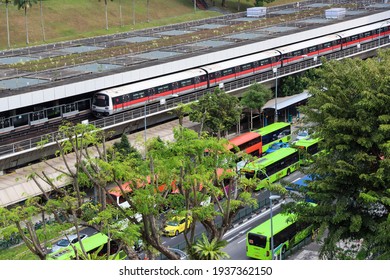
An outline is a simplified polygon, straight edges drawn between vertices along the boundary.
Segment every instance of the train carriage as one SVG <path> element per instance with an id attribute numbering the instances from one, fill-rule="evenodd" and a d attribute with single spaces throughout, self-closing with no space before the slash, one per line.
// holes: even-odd
<path id="1" fill-rule="evenodd" d="M 147 102 L 157 101 L 158 99 L 163 97 L 168 98 L 173 95 L 182 95 L 196 90 L 208 88 L 207 80 L 207 76 L 205 71 L 201 69 L 193 69 L 182 72 L 168 75 L 130 84 L 100 91 L 94 94 L 92 102 L 92 110 L 95 115 L 100 116 L 106 116 L 126 110 L 142 106 Z"/>
<path id="2" fill-rule="evenodd" d="M 370 42 L 374 40 L 378 40 L 380 35 L 381 39 L 382 38 L 390 35 L 390 29 L 388 25 L 390 25 L 389 21 L 384 21 L 356 28 L 342 32 L 337 33 L 342 39 L 342 48 L 344 49 L 360 45 L 361 44 Z"/>
<path id="3" fill-rule="evenodd" d="M 341 50 L 341 40 L 340 36 L 334 34 L 298 43 L 283 47 L 277 49 L 281 54 L 283 58 L 282 61 L 282 66 L 284 66 L 298 62 L 299 62 L 305 59 L 310 59 L 330 53 Z"/>
<path id="4" fill-rule="evenodd" d="M 279 52 L 272 50 L 234 59 L 227 61 L 209 65 L 201 67 L 208 73 L 209 83 L 210 87 L 226 82 L 252 75 L 262 72 L 271 70 L 273 67 L 277 67 L 278 62 Z"/>

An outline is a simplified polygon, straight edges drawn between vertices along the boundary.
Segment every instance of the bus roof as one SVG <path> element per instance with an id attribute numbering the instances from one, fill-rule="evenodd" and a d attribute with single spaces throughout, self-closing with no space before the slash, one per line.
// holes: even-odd
<path id="1" fill-rule="evenodd" d="M 314 144 L 319 142 L 320 140 L 320 138 L 309 138 L 307 139 L 301 139 L 295 142 L 294 145 L 297 146 L 304 147 L 308 147 Z"/>
<path id="2" fill-rule="evenodd" d="M 248 163 L 244 169 L 261 169 L 277 161 L 294 153 L 298 151 L 294 148 L 288 148 L 290 147 L 286 148 L 285 148 L 277 150 L 258 159 L 258 160 Z"/>
<path id="3" fill-rule="evenodd" d="M 262 136 L 259 133 L 255 132 L 251 131 L 253 132 L 247 132 L 238 136 L 235 137 L 229 140 L 230 143 L 235 145 L 238 146 L 250 140 L 255 139 Z"/>
<path id="4" fill-rule="evenodd" d="M 97 233 L 86 238 L 81 241 L 86 252 L 90 251 L 108 242 L 108 236 L 100 232 Z M 67 260 L 72 259 L 75 255 L 75 253 L 71 245 L 67 247 L 63 248 L 54 253 L 48 255 L 49 259 L 58 260 Z M 79 243 L 80 242 L 78 242 L 74 244 L 75 248 L 81 252 L 81 247 Z"/>
<path id="5" fill-rule="evenodd" d="M 255 131 L 258 133 L 262 135 L 263 136 L 273 132 L 282 128 L 289 127 L 291 126 L 291 124 L 287 122 L 278 122 L 271 124 L 261 128 Z"/>
<path id="6" fill-rule="evenodd" d="M 295 215 L 293 214 L 288 214 L 280 213 L 272 217 L 273 227 L 273 233 L 274 235 L 284 229 L 287 225 L 292 223 Z M 271 234 L 270 230 L 271 231 L 270 227 L 271 227 L 270 223 L 271 223 L 270 219 L 268 219 L 261 224 L 254 228 L 249 231 L 249 233 L 252 233 L 269 237 Z"/>

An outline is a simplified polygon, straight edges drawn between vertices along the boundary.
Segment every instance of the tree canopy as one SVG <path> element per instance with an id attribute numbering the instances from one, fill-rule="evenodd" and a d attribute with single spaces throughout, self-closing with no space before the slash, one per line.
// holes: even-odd
<path id="1" fill-rule="evenodd" d="M 321 253 L 328 258 L 343 258 L 343 248 L 338 247 L 338 242 L 363 241 L 363 245 L 354 257 L 369 258 L 389 257 L 390 247 L 390 235 L 388 234 L 390 225 L 389 213 L 390 207 L 390 106 L 390 51 L 380 53 L 380 57 L 365 60 L 355 59 L 346 59 L 339 61 L 324 62 L 323 67 L 315 70 L 316 79 L 311 80 L 309 91 L 311 95 L 306 106 L 302 110 L 305 115 L 305 123 L 312 128 L 315 136 L 323 139 L 322 147 L 327 152 L 319 157 L 307 172 L 315 175 L 315 180 L 311 182 L 307 191 L 309 196 L 318 203 L 317 207 L 304 208 L 306 220 L 315 224 L 323 231 L 327 230 Z"/>

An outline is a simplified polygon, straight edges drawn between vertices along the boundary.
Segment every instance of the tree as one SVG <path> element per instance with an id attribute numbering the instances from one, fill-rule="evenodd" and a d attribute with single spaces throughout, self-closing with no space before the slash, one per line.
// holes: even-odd
<path id="1" fill-rule="evenodd" d="M 201 123 L 201 127 L 200 132 L 201 133 L 204 125 L 208 127 L 213 133 L 216 133 L 218 138 L 221 138 L 221 132 L 229 129 L 238 122 L 241 116 L 242 109 L 237 98 L 233 96 L 226 93 L 218 88 L 216 88 L 213 94 L 208 93 L 199 99 L 197 103 L 193 103 L 191 107 L 191 111 L 189 115 L 191 121 L 193 121 Z"/>
<path id="2" fill-rule="evenodd" d="M 190 113 L 191 111 L 191 106 L 188 104 L 178 104 L 176 108 L 175 108 L 168 113 L 170 113 L 177 116 L 179 121 L 179 125 L 182 126 L 183 126 L 183 121 L 184 117 Z"/>
<path id="3" fill-rule="evenodd" d="M 45 31 L 44 25 L 43 10 L 42 0 L 39 0 L 40 8 L 41 25 L 41 26 L 43 38 L 43 41 L 46 42 Z"/>
<path id="4" fill-rule="evenodd" d="M 282 77 L 281 82 L 280 91 L 278 92 L 279 96 L 283 97 L 284 96 L 289 96 L 301 93 L 305 90 L 307 85 L 304 78 L 306 74 L 306 71 L 304 75 L 301 74 L 291 75 L 287 77 Z"/>
<path id="5" fill-rule="evenodd" d="M 109 29 L 108 24 L 108 1 L 106 0 L 104 0 L 105 6 L 105 14 L 106 30 L 107 30 Z M 99 2 L 102 0 L 98 0 Z M 112 1 L 114 0 L 109 0 Z"/>
<path id="6" fill-rule="evenodd" d="M 251 109 L 250 123 L 251 125 L 250 129 L 252 130 L 253 129 L 252 116 L 252 112 L 253 108 L 258 110 L 260 123 L 261 123 L 261 118 L 262 108 L 265 104 L 266 102 L 272 98 L 272 91 L 263 85 L 264 84 L 257 83 L 253 84 L 252 84 L 246 92 L 244 92 L 243 96 L 240 102 L 241 102 L 242 105 Z"/>
<path id="7" fill-rule="evenodd" d="M 273 2 L 276 0 L 255 0 L 254 5 L 254 6 L 259 7 L 265 6 L 264 5 L 264 4 Z"/>
<path id="8" fill-rule="evenodd" d="M 225 252 L 221 250 L 227 245 L 227 241 L 223 240 L 218 240 L 214 239 L 210 242 L 205 234 L 202 234 L 202 239 L 198 240 L 198 241 L 193 247 L 194 254 L 197 256 L 197 259 L 202 260 L 217 260 L 226 259 L 230 256 Z"/>
<path id="9" fill-rule="evenodd" d="M 38 0 L 14 0 L 14 5 L 16 5 L 20 11 L 20 9 L 22 9 L 24 10 L 25 20 L 26 38 L 26 42 L 27 46 L 29 44 L 28 29 L 27 11 L 32 5 L 34 2 L 36 5 L 37 1 Z"/>
<path id="10" fill-rule="evenodd" d="M 341 249 L 336 245 L 340 241 L 350 241 L 363 240 L 363 249 L 355 255 L 366 258 L 381 258 L 390 251 L 390 241 L 388 233 L 390 222 L 389 216 L 390 210 L 390 125 L 390 99 L 388 78 L 390 73 L 390 52 L 380 53 L 380 58 L 374 58 L 363 61 L 358 59 L 345 59 L 341 61 L 323 62 L 323 67 L 315 71 L 316 79 L 311 81 L 309 89 L 311 96 L 303 110 L 306 122 L 313 125 L 314 135 L 323 139 L 323 147 L 327 152 L 316 159 L 315 163 L 309 168 L 308 172 L 315 175 L 315 180 L 309 185 L 308 194 L 312 199 L 318 203 L 317 207 L 300 207 L 300 211 L 304 214 L 304 220 L 314 224 L 320 228 L 321 232 L 328 231 L 321 250 L 321 255 L 331 259 L 338 258 Z"/>
<path id="11" fill-rule="evenodd" d="M 2 0 L 1 2 L 5 3 L 6 7 L 6 20 L 7 36 L 7 47 L 10 48 L 10 34 L 9 27 L 9 23 L 8 6 L 10 2 L 11 4 L 11 0 Z"/>

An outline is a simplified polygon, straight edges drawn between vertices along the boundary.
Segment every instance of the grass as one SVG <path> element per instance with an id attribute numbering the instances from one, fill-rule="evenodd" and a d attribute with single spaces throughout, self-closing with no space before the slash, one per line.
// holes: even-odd
<path id="1" fill-rule="evenodd" d="M 149 0 L 149 14 L 145 0 L 134 0 L 135 6 L 135 17 L 133 17 L 133 0 L 118 0 L 108 1 L 108 30 L 106 30 L 105 13 L 105 1 L 91 0 L 42 0 L 42 17 L 40 11 L 40 0 L 27 10 L 28 34 L 29 42 L 27 46 L 24 10 L 19 10 L 13 4 L 13 0 L 8 6 L 8 12 L 10 35 L 10 48 L 17 48 L 48 43 L 58 42 L 103 35 L 119 33 L 195 20 L 222 15 L 214 11 L 194 10 L 192 0 Z M 6 4 L 0 4 L 0 50 L 8 49 L 6 14 Z M 231 12 L 244 11 L 249 7 L 253 7 L 254 0 L 227 0 L 226 8 Z M 266 6 L 271 6 L 284 4 L 296 1 L 288 0 L 278 0 Z M 221 0 L 215 1 L 217 7 L 221 7 Z M 211 0 L 205 0 L 212 7 Z M 44 33 L 42 28 L 41 17 L 43 21 Z"/>

